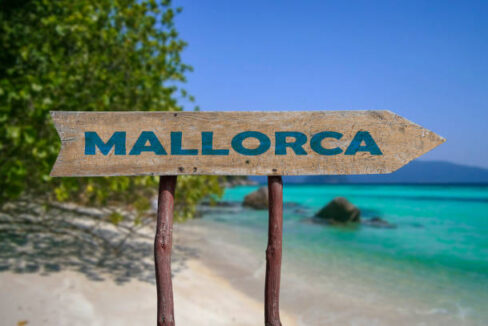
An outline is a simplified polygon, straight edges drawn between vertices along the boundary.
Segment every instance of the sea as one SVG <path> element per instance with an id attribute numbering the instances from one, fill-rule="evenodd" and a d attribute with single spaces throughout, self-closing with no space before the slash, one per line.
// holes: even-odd
<path id="1" fill-rule="evenodd" d="M 303 324 L 320 324 L 335 309 L 326 307 L 332 296 L 338 307 L 342 304 L 351 304 L 351 310 L 358 309 L 357 320 L 353 315 L 344 320 L 339 313 L 329 320 L 332 324 L 345 320 L 350 324 L 384 324 L 389 324 L 388 319 L 377 319 L 374 314 L 381 311 L 411 322 L 404 324 L 488 325 L 488 185 L 331 185 L 306 185 L 284 184 L 283 272 L 282 299 L 290 305 L 295 304 L 288 298 L 295 290 L 287 290 L 286 279 L 302 280 L 312 291 L 315 304 L 308 311 L 304 311 Z M 255 210 L 242 207 L 243 198 L 259 186 L 240 186 L 227 189 L 221 200 L 225 205 L 203 210 L 203 219 L 228 235 L 227 241 L 234 241 L 263 257 L 267 235 L 267 210 Z M 360 209 L 363 221 L 376 216 L 388 222 L 391 227 L 384 228 L 361 224 L 353 226 L 334 226 L 316 222 L 312 216 L 330 201 L 337 196 L 345 197 Z M 359 315 L 367 315 L 374 310 L 366 321 Z M 319 303 L 320 298 L 326 298 L 324 304 Z M 391 325 L 396 322 L 392 316 Z"/>

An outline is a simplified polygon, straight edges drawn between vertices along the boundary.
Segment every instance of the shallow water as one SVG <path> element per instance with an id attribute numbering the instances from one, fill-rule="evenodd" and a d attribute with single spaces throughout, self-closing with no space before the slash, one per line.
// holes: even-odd
<path id="1" fill-rule="evenodd" d="M 337 291 L 330 284 L 341 284 L 341 293 L 350 291 L 352 297 L 362 295 L 357 299 L 383 304 L 388 301 L 397 302 L 397 313 L 419 316 L 414 320 L 418 325 L 442 319 L 450 324 L 488 324 L 488 225 L 488 186 L 456 186 L 363 185 L 284 185 L 284 267 L 296 276 L 295 281 L 313 285 L 318 295 L 326 291 Z M 256 211 L 242 208 L 238 205 L 224 208 L 211 208 L 204 215 L 204 220 L 225 230 L 230 238 L 261 254 L 267 235 L 267 211 Z M 345 228 L 309 223 L 310 217 L 335 196 L 344 196 L 361 209 L 363 218 L 378 216 L 395 225 L 394 229 L 385 229 L 363 226 Z M 244 196 L 258 187 L 245 186 L 227 189 L 222 201 L 241 202 Z M 308 315 L 317 314 L 318 319 L 323 318 L 319 309 L 308 311 Z"/>

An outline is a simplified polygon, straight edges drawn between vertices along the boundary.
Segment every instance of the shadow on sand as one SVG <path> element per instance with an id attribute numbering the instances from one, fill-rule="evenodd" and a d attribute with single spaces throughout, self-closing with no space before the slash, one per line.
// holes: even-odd
<path id="1" fill-rule="evenodd" d="M 45 275 L 63 270 L 71 270 L 83 273 L 91 280 L 103 280 L 109 278 L 120 284 L 135 279 L 155 284 L 153 256 L 153 235 L 155 218 L 146 218 L 143 224 L 136 226 L 133 222 L 133 217 L 127 215 L 123 222 L 116 225 L 108 221 L 106 211 L 91 209 L 78 209 L 68 205 L 45 206 L 24 201 L 6 204 L 0 212 L 0 272 L 8 271 L 18 273 L 40 273 Z M 185 261 L 190 258 L 197 257 L 196 249 L 176 244 L 173 246 L 172 265 L 172 272 L 177 273 L 185 267 Z"/>

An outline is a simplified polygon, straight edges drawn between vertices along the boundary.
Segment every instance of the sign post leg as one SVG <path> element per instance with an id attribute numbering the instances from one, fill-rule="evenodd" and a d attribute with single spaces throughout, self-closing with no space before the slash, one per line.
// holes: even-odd
<path id="1" fill-rule="evenodd" d="M 282 192 L 283 188 L 282 180 L 282 176 L 268 176 L 269 207 L 269 216 L 268 239 L 268 243 L 266 251 L 266 266 L 265 289 L 265 326 L 281 326 L 279 311 L 280 271 L 281 273 L 282 245 L 283 211 L 283 196 Z"/>
<path id="2" fill-rule="evenodd" d="M 158 199 L 157 226 L 154 245 L 154 251 L 157 291 L 157 326 L 175 326 L 174 315 L 173 295 L 171 273 L 171 259 L 172 239 L 174 200 L 175 189 L 176 185 L 176 176 L 160 176 L 159 192 Z"/>

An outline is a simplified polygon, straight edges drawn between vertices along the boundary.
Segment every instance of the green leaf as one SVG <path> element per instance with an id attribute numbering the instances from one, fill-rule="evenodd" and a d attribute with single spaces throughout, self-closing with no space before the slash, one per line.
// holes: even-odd
<path id="1" fill-rule="evenodd" d="M 135 0 L 113 1 L 32 0 L 28 1 L 7 1 L 0 12 L 0 42 L 1 46 L 0 75 L 0 122 L 6 126 L 0 129 L 0 204 L 24 193 L 34 193 L 38 196 L 98 205 L 110 203 L 124 204 L 142 214 L 150 207 L 150 200 L 157 192 L 158 178 L 153 176 L 141 177 L 77 178 L 50 178 L 49 173 L 60 147 L 60 142 L 49 115 L 50 110 L 83 111 L 137 110 L 146 111 L 182 110 L 178 95 L 194 100 L 181 86 L 191 68 L 181 60 L 181 52 L 187 44 L 179 38 L 173 17 L 181 10 L 172 6 L 171 1 Z M 196 203 L 207 196 L 222 194 L 216 177 L 179 177 L 176 205 L 178 219 L 188 218 L 194 215 Z"/>

